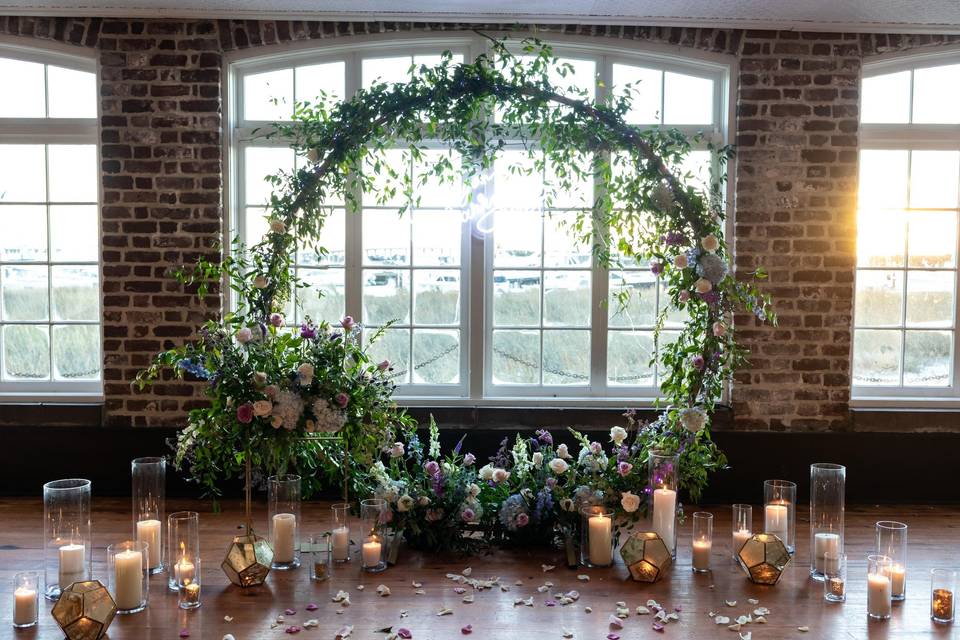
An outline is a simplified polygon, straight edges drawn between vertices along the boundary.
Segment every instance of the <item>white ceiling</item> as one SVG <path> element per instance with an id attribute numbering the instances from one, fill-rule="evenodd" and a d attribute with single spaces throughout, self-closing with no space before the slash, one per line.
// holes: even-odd
<path id="1" fill-rule="evenodd" d="M 0 0 L 0 15 L 24 15 L 276 19 L 305 19 L 367 21 L 372 20 L 439 20 L 509 23 L 519 22 L 693 26 L 745 28 L 815 29 L 838 31 L 913 32 L 960 33 L 960 0 Z"/>

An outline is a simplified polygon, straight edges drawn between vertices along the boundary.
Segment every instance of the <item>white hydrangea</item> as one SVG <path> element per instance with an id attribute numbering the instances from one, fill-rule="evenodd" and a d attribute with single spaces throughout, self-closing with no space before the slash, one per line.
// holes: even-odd
<path id="1" fill-rule="evenodd" d="M 340 430 L 344 425 L 346 421 L 346 415 L 332 406 L 324 398 L 318 398 L 313 403 L 312 408 L 317 424 L 318 431 L 329 433 L 334 433 Z"/>
<path id="2" fill-rule="evenodd" d="M 273 407 L 272 416 L 280 418 L 282 428 L 289 430 L 295 429 L 303 411 L 303 404 L 300 396 L 290 391 L 279 391 L 275 404 Z"/>
<path id="3" fill-rule="evenodd" d="M 703 408 L 699 407 L 681 409 L 679 417 L 681 424 L 689 431 L 696 433 L 704 427 L 707 419 L 707 415 Z"/>

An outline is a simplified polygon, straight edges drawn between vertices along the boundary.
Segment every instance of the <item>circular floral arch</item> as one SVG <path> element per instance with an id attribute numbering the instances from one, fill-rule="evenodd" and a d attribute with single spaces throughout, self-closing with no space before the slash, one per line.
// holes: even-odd
<path id="1" fill-rule="evenodd" d="M 523 143 L 537 172 L 549 167 L 556 180 L 546 187 L 545 204 L 583 178 L 600 179 L 593 207 L 571 226 L 571 233 L 590 245 L 601 264 L 615 268 L 628 262 L 645 264 L 664 283 L 670 303 L 657 318 L 657 336 L 669 309 L 687 314 L 677 339 L 659 347 L 662 411 L 657 421 L 643 429 L 646 450 L 666 450 L 681 454 L 681 484 L 697 496 L 711 469 L 722 467 L 726 460 L 709 438 L 710 415 L 725 383 L 747 354 L 736 342 L 731 321 L 734 311 L 745 308 L 762 320 L 775 321 L 769 301 L 752 283 L 735 279 L 730 272 L 723 232 L 722 180 L 715 180 L 709 192 L 698 190 L 677 170 L 691 143 L 675 130 L 642 130 L 625 122 L 633 91 L 597 103 L 562 83 L 570 70 L 542 42 L 525 40 L 517 44 L 523 55 L 513 56 L 504 40 L 493 40 L 491 52 L 462 65 L 446 53 L 437 66 L 413 68 L 412 80 L 404 84 L 377 84 L 357 92 L 352 99 L 327 106 L 324 95 L 315 103 L 296 104 L 293 123 L 280 123 L 263 135 L 281 137 L 310 160 L 302 170 L 274 175 L 268 232 L 263 241 L 213 265 L 204 263 L 188 279 L 209 279 L 224 271 L 241 304 L 223 322 L 233 327 L 264 325 L 283 308 L 296 282 L 293 265 L 298 246 L 305 243 L 321 252 L 320 233 L 334 196 L 356 209 L 358 192 L 371 192 L 375 176 L 390 182 L 378 195 L 383 202 L 401 190 L 416 204 L 414 178 L 379 160 L 378 152 L 404 144 L 414 159 L 421 159 L 428 142 L 461 155 L 459 166 L 443 155 L 423 178 L 473 185 L 508 145 Z M 713 149 L 722 173 L 732 149 Z M 629 304 L 629 291 L 622 295 L 621 304 Z"/>

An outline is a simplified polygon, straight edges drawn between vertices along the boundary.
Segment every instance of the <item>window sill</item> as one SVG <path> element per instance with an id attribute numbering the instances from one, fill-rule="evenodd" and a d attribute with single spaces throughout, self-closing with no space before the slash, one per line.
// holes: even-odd
<path id="1" fill-rule="evenodd" d="M 477 399 L 458 397 L 394 396 L 400 406 L 411 408 L 447 407 L 464 409 L 533 407 L 546 409 L 571 407 L 589 409 L 617 409 L 638 408 L 653 409 L 657 399 L 652 397 L 585 397 L 529 396 L 518 397 L 504 396 L 496 396 Z"/>
<path id="2" fill-rule="evenodd" d="M 104 403 L 104 395 L 100 393 L 37 393 L 15 392 L 0 392 L 0 404 L 37 405 L 88 405 Z"/>
<path id="3" fill-rule="evenodd" d="M 883 397 L 879 396 L 875 397 L 852 397 L 849 403 L 851 410 L 928 410 L 932 411 L 943 410 L 960 410 L 960 397 L 933 396 L 929 397 L 899 397 L 891 396 Z"/>

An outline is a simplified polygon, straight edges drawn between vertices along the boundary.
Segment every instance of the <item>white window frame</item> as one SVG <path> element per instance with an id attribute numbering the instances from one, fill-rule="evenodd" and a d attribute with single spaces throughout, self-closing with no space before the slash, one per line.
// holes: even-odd
<path id="1" fill-rule="evenodd" d="M 447 385 L 403 385 L 398 388 L 397 399 L 407 406 L 546 406 L 650 406 L 656 401 L 657 389 L 646 386 L 606 386 L 606 367 L 608 271 L 593 264 L 591 279 L 591 385 L 576 386 L 492 385 L 491 349 L 493 277 L 493 234 L 478 235 L 464 232 L 461 250 L 461 390 L 453 394 Z M 242 109 L 242 76 L 290 67 L 342 60 L 347 61 L 345 93 L 349 97 L 361 84 L 361 59 L 394 55 L 434 54 L 446 50 L 462 53 L 467 61 L 491 49 L 488 39 L 472 34 L 407 33 L 343 38 L 321 47 L 314 42 L 289 43 L 227 54 L 223 85 L 227 134 L 224 138 L 226 214 L 224 231 L 227 237 L 243 236 L 244 215 L 237 205 L 242 181 L 242 150 L 254 127 L 268 127 L 270 122 L 239 122 Z M 673 46 L 615 41 L 611 39 L 552 35 L 546 38 L 559 57 L 595 59 L 603 85 L 597 88 L 597 99 L 610 85 L 613 63 L 637 65 L 713 79 L 714 83 L 714 131 L 704 131 L 704 141 L 695 149 L 706 148 L 708 141 L 721 146 L 730 140 L 730 124 L 734 118 L 732 98 L 737 69 L 736 59 L 732 56 Z M 361 319 L 362 260 L 362 218 L 347 211 L 345 313 Z M 695 126 L 670 126 L 690 136 L 702 130 Z M 727 180 L 726 191 L 727 202 L 733 202 L 733 180 Z M 728 233 L 733 229 L 732 216 L 728 216 Z M 729 176 L 735 171 L 732 161 L 728 168 Z"/>
<path id="2" fill-rule="evenodd" d="M 0 118 L 0 144 L 84 144 L 96 146 L 98 174 L 97 197 L 97 222 L 99 230 L 102 186 L 99 180 L 100 155 L 99 134 L 99 120 L 100 106 L 97 100 L 97 117 L 88 118 Z M 97 293 L 99 340 L 98 355 L 101 366 L 100 379 L 76 381 L 41 380 L 23 381 L 0 381 L 0 403 L 24 402 L 81 403 L 99 403 L 103 401 L 103 342 L 102 293 Z M 0 57 L 66 68 L 95 74 L 98 96 L 100 83 L 95 51 L 56 43 L 47 43 L 42 47 L 24 43 L 23 39 L 0 35 Z M 102 245 L 98 244 L 96 261 L 69 261 L 68 265 L 96 266 L 102 289 Z M 50 232 L 49 227 L 49 202 L 43 202 L 47 206 L 48 226 L 48 254 L 46 260 L 28 263 L 34 266 L 49 266 L 62 263 L 51 260 L 49 253 Z M 55 324 L 72 324 L 48 319 L 46 324 L 51 327 Z M 0 371 L 3 366 L 4 351 L 0 344 Z M 48 279 L 48 296 L 52 295 L 52 284 Z M 83 321 L 76 324 L 90 325 L 94 322 Z M 51 332 L 50 350 L 53 345 Z"/>
<path id="3" fill-rule="evenodd" d="M 850 406 L 854 408 L 906 409 L 911 408 L 960 408 L 960 319 L 960 265 L 958 265 L 955 288 L 952 385 L 943 387 L 901 386 L 868 386 L 852 384 Z M 913 151 L 936 150 L 960 150 L 960 124 L 903 123 L 899 124 L 875 123 L 860 123 L 860 150 L 904 150 Z M 960 46 L 952 46 L 921 53 L 900 52 L 879 55 L 864 64 L 862 76 L 866 78 L 900 72 L 960 63 Z M 850 362 L 851 384 L 853 379 L 853 348 L 851 348 Z M 960 261 L 960 233 L 958 233 L 956 259 Z M 911 114 L 913 107 L 913 87 L 911 74 L 910 101 Z M 851 331 L 851 338 L 855 340 L 855 332 Z M 909 268 L 905 265 L 903 269 L 905 274 Z M 854 315 L 853 328 L 857 327 Z"/>

